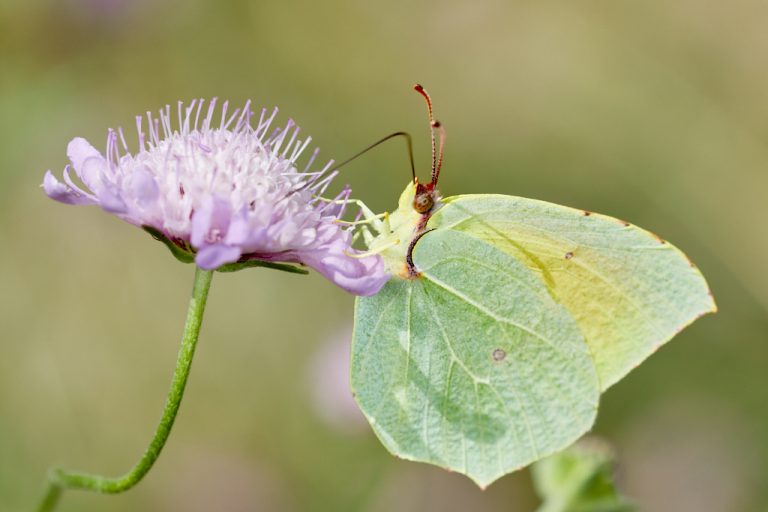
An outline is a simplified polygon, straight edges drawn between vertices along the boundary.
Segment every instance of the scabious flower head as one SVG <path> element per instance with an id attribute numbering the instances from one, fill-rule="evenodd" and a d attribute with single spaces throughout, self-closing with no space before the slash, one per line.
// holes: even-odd
<path id="1" fill-rule="evenodd" d="M 131 154 L 121 129 L 108 131 L 106 151 L 103 155 L 83 138 L 75 138 L 68 145 L 67 154 L 72 164 L 64 169 L 62 183 L 48 170 L 42 186 L 49 197 L 67 204 L 94 204 L 130 223 L 159 234 L 205 269 L 215 269 L 227 264 L 252 260 L 299 263 L 312 267 L 343 289 L 358 295 L 374 295 L 388 279 L 379 255 L 361 255 L 351 248 L 352 230 L 339 222 L 351 195 L 348 187 L 331 200 L 322 197 L 337 172 L 329 172 L 332 161 L 319 171 L 309 171 L 318 153 L 315 149 L 303 171 L 297 170 L 297 161 L 312 139 L 298 140 L 299 129 L 290 119 L 284 127 L 271 129 L 277 108 L 269 114 L 263 109 L 257 123 L 249 103 L 229 114 L 226 101 L 217 115 L 215 101 L 195 100 L 185 107 L 179 102 L 177 127 L 173 127 L 171 108 L 167 105 L 156 118 L 147 112 L 145 131 L 142 115 L 136 118 L 139 150 Z M 75 182 L 70 174 L 72 168 L 84 187 Z"/>

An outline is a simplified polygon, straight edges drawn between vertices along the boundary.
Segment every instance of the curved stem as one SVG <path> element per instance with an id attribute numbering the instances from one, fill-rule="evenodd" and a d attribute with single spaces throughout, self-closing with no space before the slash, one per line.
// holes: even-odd
<path id="1" fill-rule="evenodd" d="M 151 468 L 165 445 L 176 417 L 181 402 L 194 355 L 213 272 L 196 268 L 193 290 L 189 305 L 183 337 L 172 382 L 163 413 L 152 440 L 138 463 L 127 473 L 121 477 L 111 478 L 91 474 L 67 471 L 55 468 L 49 472 L 47 491 L 37 510 L 41 512 L 50 512 L 55 508 L 63 491 L 69 489 L 80 489 L 111 494 L 124 492 L 137 484 Z"/>

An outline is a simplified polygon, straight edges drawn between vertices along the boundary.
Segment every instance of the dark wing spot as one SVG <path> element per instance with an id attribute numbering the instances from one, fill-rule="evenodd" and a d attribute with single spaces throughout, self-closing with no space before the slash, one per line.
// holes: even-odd
<path id="1" fill-rule="evenodd" d="M 589 216 L 593 213 L 589 211 L 584 210 L 586 211 L 583 211 L 583 215 L 585 216 Z"/>
<path id="2" fill-rule="evenodd" d="M 501 361 L 505 359 L 507 355 L 506 351 L 500 348 L 496 348 L 492 353 L 492 356 L 495 361 Z"/>
<path id="3" fill-rule="evenodd" d="M 566 260 L 570 260 L 574 255 L 574 253 L 570 251 L 566 253 L 564 257 L 565 257 Z"/>

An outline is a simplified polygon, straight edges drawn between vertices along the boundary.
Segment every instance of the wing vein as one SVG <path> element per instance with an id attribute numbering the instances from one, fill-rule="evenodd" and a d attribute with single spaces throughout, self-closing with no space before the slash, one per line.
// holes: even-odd
<path id="1" fill-rule="evenodd" d="M 424 277 L 437 286 L 461 300 L 472 306 L 479 311 L 487 316 L 500 323 L 514 326 L 540 340 L 549 346 L 555 351 L 564 355 L 568 354 L 563 347 L 559 347 L 546 337 L 532 329 L 506 318 L 500 317 L 496 314 L 474 300 L 443 282 L 437 279 L 433 276 L 424 274 Z"/>

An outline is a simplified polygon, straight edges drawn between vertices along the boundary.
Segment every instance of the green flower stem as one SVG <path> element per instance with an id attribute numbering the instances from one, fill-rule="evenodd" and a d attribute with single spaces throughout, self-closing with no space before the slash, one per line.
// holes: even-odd
<path id="1" fill-rule="evenodd" d="M 158 457 L 168 438 L 181 402 L 194 355 L 213 272 L 196 268 L 192 296 L 190 300 L 183 338 L 177 359 L 177 363 L 163 413 L 152 440 L 138 463 L 127 473 L 121 477 L 111 478 L 91 474 L 67 471 L 55 468 L 49 472 L 47 491 L 37 510 L 41 512 L 50 512 L 55 508 L 63 491 L 69 489 L 80 489 L 110 494 L 121 493 L 135 486 L 149 471 Z"/>

